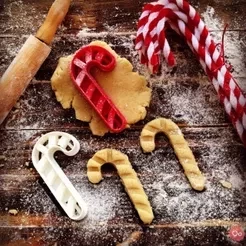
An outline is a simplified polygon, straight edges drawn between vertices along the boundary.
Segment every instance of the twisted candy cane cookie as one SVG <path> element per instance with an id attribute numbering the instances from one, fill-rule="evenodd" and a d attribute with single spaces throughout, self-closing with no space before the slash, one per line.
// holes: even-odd
<path id="1" fill-rule="evenodd" d="M 174 151 L 180 162 L 191 185 L 193 189 L 200 191 L 204 190 L 205 179 L 203 175 L 199 169 L 196 161 L 192 152 L 183 136 L 183 135 L 179 128 L 175 123 L 168 119 L 162 118 L 158 118 L 146 124 L 141 133 L 140 140 L 140 144 L 144 152 L 152 152 L 155 148 L 155 135 L 160 132 L 165 133 L 169 139 L 174 149 Z"/>
<path id="2" fill-rule="evenodd" d="M 152 222 L 154 216 L 153 215 L 152 209 L 147 196 L 144 191 L 141 183 L 131 165 L 127 156 L 119 151 L 112 149 L 104 149 L 99 151 L 88 161 L 87 168 L 87 174 L 90 182 L 95 183 L 99 183 L 103 179 L 101 171 L 101 167 L 106 163 L 112 163 L 115 167 L 125 187 L 125 189 L 134 205 L 142 221 L 146 224 Z"/>

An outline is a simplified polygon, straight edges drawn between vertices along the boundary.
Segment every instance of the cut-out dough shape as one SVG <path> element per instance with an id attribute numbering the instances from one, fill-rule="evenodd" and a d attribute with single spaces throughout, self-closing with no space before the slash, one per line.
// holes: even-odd
<path id="1" fill-rule="evenodd" d="M 126 191 L 134 205 L 142 221 L 146 224 L 151 223 L 154 217 L 153 214 L 152 209 L 147 196 L 144 191 L 141 183 L 137 176 L 137 175 L 132 166 L 127 156 L 119 151 L 112 149 L 104 149 L 99 151 L 88 161 L 87 168 L 87 174 L 90 182 L 95 183 L 99 183 L 103 179 L 101 171 L 101 167 L 106 163 L 110 163 L 114 165 L 121 179 Z"/>
<path id="2" fill-rule="evenodd" d="M 162 132 L 167 135 L 176 155 L 178 158 L 191 185 L 193 189 L 200 191 L 204 190 L 205 179 L 198 167 L 198 165 L 191 150 L 188 145 L 187 141 L 185 140 L 181 131 L 175 123 L 169 119 L 162 118 L 158 118 L 146 124 L 141 133 L 140 140 L 140 144 L 144 152 L 152 152 L 155 148 L 155 135 L 160 132 Z"/>
<path id="3" fill-rule="evenodd" d="M 117 55 L 106 43 L 99 41 L 95 41 L 90 44 L 101 46 L 110 51 L 116 58 L 117 63 L 115 69 L 110 72 L 104 72 L 97 69 L 92 71 L 94 77 L 98 83 L 110 98 L 122 114 L 126 119 L 128 126 L 137 122 L 145 118 L 146 114 L 146 109 L 149 105 L 151 97 L 151 89 L 147 87 L 147 83 L 144 77 L 139 75 L 137 72 L 132 72 L 133 68 L 131 64 L 128 60 Z M 55 92 L 57 100 L 61 103 L 64 109 L 70 108 L 74 108 L 76 116 L 76 118 L 82 121 L 89 122 L 90 127 L 93 134 L 96 135 L 102 136 L 109 131 L 104 122 L 100 118 L 97 113 L 92 107 L 80 94 L 73 84 L 69 72 L 69 67 L 73 56 L 69 56 L 60 58 L 58 65 L 51 79 L 52 88 Z"/>
<path id="4" fill-rule="evenodd" d="M 87 212 L 87 206 L 77 191 L 66 176 L 57 163 L 54 158 L 54 153 L 57 151 L 62 151 L 65 155 L 70 156 L 74 156 L 79 151 L 80 147 L 79 143 L 76 138 L 69 134 L 61 132 L 51 132 L 44 135 L 38 140 L 33 149 L 32 154 L 32 161 L 36 169 L 42 178 L 61 206 L 69 217 L 74 220 L 81 220 L 86 216 Z"/>

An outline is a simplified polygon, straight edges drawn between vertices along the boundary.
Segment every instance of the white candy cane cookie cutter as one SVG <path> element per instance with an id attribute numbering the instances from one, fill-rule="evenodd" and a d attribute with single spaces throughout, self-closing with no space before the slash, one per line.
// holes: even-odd
<path id="1" fill-rule="evenodd" d="M 61 206 L 69 217 L 74 220 L 82 220 L 86 216 L 87 212 L 87 206 L 77 191 L 67 177 L 58 164 L 54 158 L 54 153 L 57 151 L 62 151 L 65 155 L 69 156 L 73 156 L 78 153 L 80 147 L 79 143 L 76 138 L 71 135 L 67 133 L 61 132 L 51 132 L 42 136 L 36 143 L 33 149 L 32 154 L 32 161 L 34 166 L 52 193 Z"/>

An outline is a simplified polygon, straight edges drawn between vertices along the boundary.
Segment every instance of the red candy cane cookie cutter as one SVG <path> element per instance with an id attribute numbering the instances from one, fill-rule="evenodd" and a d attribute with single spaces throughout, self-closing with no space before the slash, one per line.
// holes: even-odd
<path id="1" fill-rule="evenodd" d="M 101 46 L 93 45 L 87 45 L 78 50 L 75 54 L 71 62 L 70 67 L 70 73 L 72 80 L 79 91 L 84 97 L 91 105 L 96 111 L 107 126 L 112 132 L 116 133 L 120 132 L 126 128 L 127 123 L 125 117 L 124 117 L 94 78 L 91 73 L 92 68 L 96 67 L 103 71 L 108 72 L 112 71 L 116 65 L 116 60 L 114 56 L 107 50 Z"/>
<path id="2" fill-rule="evenodd" d="M 220 53 L 215 43 L 211 37 L 207 28 L 194 8 L 186 0 L 160 0 L 145 5 L 139 20 L 136 41 L 136 48 L 139 52 L 142 63 L 147 65 L 152 72 L 156 72 L 160 64 L 160 55 L 162 52 L 166 60 L 169 65 L 174 65 L 175 61 L 168 42 L 166 38 L 165 30 L 170 27 L 185 38 L 192 51 L 197 57 L 208 76 L 213 84 L 221 102 L 225 109 L 245 146 L 246 146 L 246 99 L 243 92 L 233 77 L 224 61 L 224 55 Z"/>

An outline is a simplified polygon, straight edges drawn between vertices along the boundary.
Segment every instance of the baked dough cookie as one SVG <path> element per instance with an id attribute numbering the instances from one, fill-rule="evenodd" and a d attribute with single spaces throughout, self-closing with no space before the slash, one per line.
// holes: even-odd
<path id="1" fill-rule="evenodd" d="M 119 151 L 112 149 L 104 149 L 99 151 L 88 161 L 87 166 L 87 174 L 90 182 L 95 183 L 99 183 L 103 179 L 101 171 L 101 167 L 106 163 L 111 163 L 115 166 L 125 188 L 125 189 L 134 205 L 142 221 L 146 224 L 148 224 L 152 222 L 154 216 L 153 215 L 152 209 L 147 196 L 144 191 L 141 183 L 137 176 L 137 175 L 132 166 L 127 156 Z"/>
<path id="2" fill-rule="evenodd" d="M 187 141 L 185 140 L 181 131 L 175 123 L 169 119 L 162 118 L 158 118 L 146 124 L 141 133 L 140 138 L 140 144 L 144 152 L 152 152 L 155 148 L 155 135 L 160 132 L 165 133 L 169 139 L 174 149 L 175 153 L 179 160 L 191 185 L 193 189 L 200 191 L 204 190 L 205 179 L 198 167 L 198 165 L 191 150 L 188 145 Z"/>
<path id="3" fill-rule="evenodd" d="M 110 72 L 104 72 L 95 68 L 93 72 L 94 77 L 126 119 L 128 126 L 137 122 L 145 118 L 146 114 L 146 109 L 149 105 L 151 97 L 151 89 L 147 87 L 147 83 L 144 77 L 139 75 L 137 72 L 132 72 L 133 68 L 130 62 L 126 59 L 119 56 L 104 42 L 99 41 L 95 41 L 90 44 L 93 45 L 98 45 L 107 49 L 116 57 L 117 63 L 115 69 Z M 51 79 L 52 88 L 55 92 L 57 100 L 59 101 L 64 109 L 72 107 L 75 110 L 76 118 L 82 121 L 89 122 L 90 127 L 93 134 L 96 135 L 102 136 L 109 131 L 104 123 L 89 103 L 88 103 L 74 86 L 69 74 L 69 66 L 72 59 L 72 55 L 60 58 L 58 65 Z"/>

